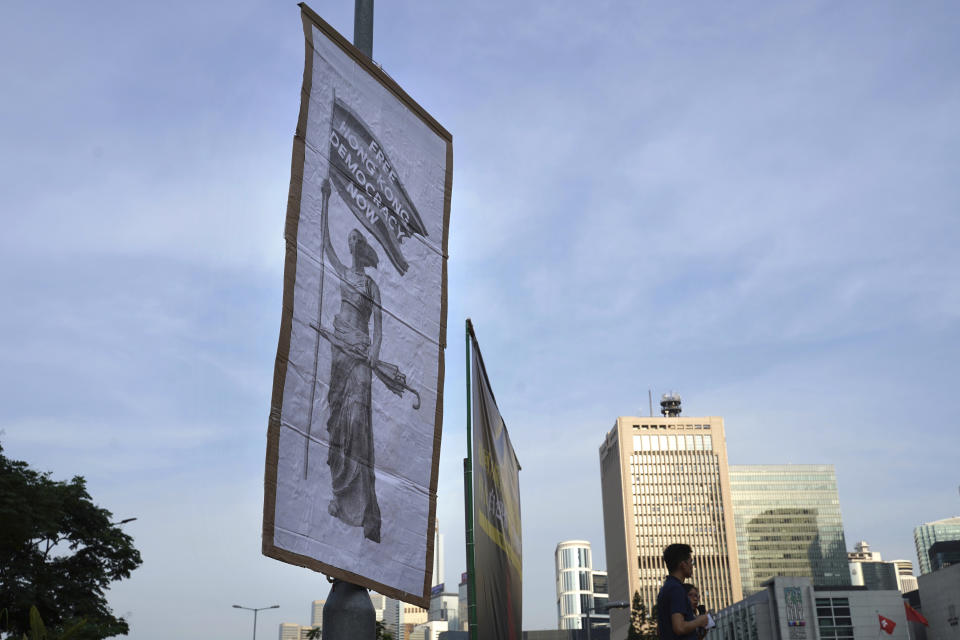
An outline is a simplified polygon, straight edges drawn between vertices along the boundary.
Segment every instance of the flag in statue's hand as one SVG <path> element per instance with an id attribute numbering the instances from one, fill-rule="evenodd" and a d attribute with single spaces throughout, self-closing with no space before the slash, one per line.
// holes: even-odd
<path id="1" fill-rule="evenodd" d="M 330 177 L 340 196 L 362 224 L 381 244 L 397 271 L 402 275 L 408 270 L 408 263 L 401 251 L 400 245 L 403 240 L 413 235 L 428 236 L 427 232 L 418 212 L 407 193 L 383 147 L 363 121 L 338 99 L 334 99 L 329 145 Z"/>

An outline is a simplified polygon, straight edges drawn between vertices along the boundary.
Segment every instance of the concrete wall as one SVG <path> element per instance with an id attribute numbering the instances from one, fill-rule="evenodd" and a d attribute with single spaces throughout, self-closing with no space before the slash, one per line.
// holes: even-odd
<path id="1" fill-rule="evenodd" d="M 960 563 L 919 576 L 919 593 L 922 606 L 922 614 L 930 624 L 927 633 L 928 640 L 960 640 Z"/>

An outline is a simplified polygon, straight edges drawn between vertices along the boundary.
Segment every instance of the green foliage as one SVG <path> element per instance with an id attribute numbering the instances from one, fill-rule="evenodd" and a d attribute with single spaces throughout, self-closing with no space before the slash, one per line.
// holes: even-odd
<path id="1" fill-rule="evenodd" d="M 21 635 L 21 640 L 70 640 L 86 622 L 85 620 L 80 620 L 70 627 L 58 635 L 52 635 L 48 633 L 37 608 L 31 605 L 29 612 L 29 617 L 30 631 L 29 635 L 25 633 Z M 5 609 L 0 612 L 0 625 L 4 624 L 4 620 L 9 621 L 9 612 Z"/>
<path id="2" fill-rule="evenodd" d="M 26 637 L 30 640 L 56 639 L 95 640 L 128 633 L 127 621 L 113 615 L 107 604 L 104 592 L 111 582 L 125 578 L 142 563 L 139 552 L 134 548 L 132 538 L 111 522 L 112 513 L 93 504 L 82 477 L 78 476 L 67 482 L 51 480 L 50 474 L 34 471 L 24 462 L 6 458 L 0 446 L 0 556 L 0 601 L 7 609 L 7 616 L 1 621 L 0 634 L 8 638 Z"/>
<path id="3" fill-rule="evenodd" d="M 385 624 L 381 621 L 376 621 L 376 640 L 394 640 L 392 633 L 386 629 Z"/>
<path id="4" fill-rule="evenodd" d="M 638 591 L 635 591 L 632 601 L 631 612 L 631 622 L 628 631 L 627 640 L 657 640 L 658 636 L 657 629 L 657 609 L 656 604 L 649 612 Z"/>
<path id="5" fill-rule="evenodd" d="M 382 621 L 376 621 L 376 634 L 375 636 L 376 640 L 393 640 L 393 636 L 386 628 Z M 322 636 L 320 627 L 315 627 L 309 631 L 307 635 L 308 640 L 320 640 Z"/>

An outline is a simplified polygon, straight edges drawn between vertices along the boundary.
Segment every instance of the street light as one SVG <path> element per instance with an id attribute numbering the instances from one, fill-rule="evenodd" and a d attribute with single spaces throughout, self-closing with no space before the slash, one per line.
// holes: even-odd
<path id="1" fill-rule="evenodd" d="M 591 629 L 590 612 L 595 611 L 599 613 L 604 611 L 608 612 L 610 609 L 617 608 L 629 608 L 631 604 L 627 601 L 613 601 L 599 607 L 591 607 L 587 608 L 585 615 L 586 620 L 587 640 L 591 640 Z"/>
<path id="2" fill-rule="evenodd" d="M 273 609 L 279 608 L 279 605 L 274 605 L 266 607 L 257 608 L 253 608 L 245 607 L 235 604 L 231 606 L 234 608 L 249 610 L 254 613 L 253 626 L 253 640 L 256 640 L 256 626 L 257 616 L 258 612 L 262 610 Z"/>

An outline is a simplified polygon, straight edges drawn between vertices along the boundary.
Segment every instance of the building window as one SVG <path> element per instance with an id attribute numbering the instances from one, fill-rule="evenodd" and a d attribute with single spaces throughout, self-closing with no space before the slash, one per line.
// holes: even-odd
<path id="1" fill-rule="evenodd" d="M 849 598 L 816 598 L 817 619 L 820 635 L 823 639 L 853 640 L 854 636 L 849 602 Z"/>

